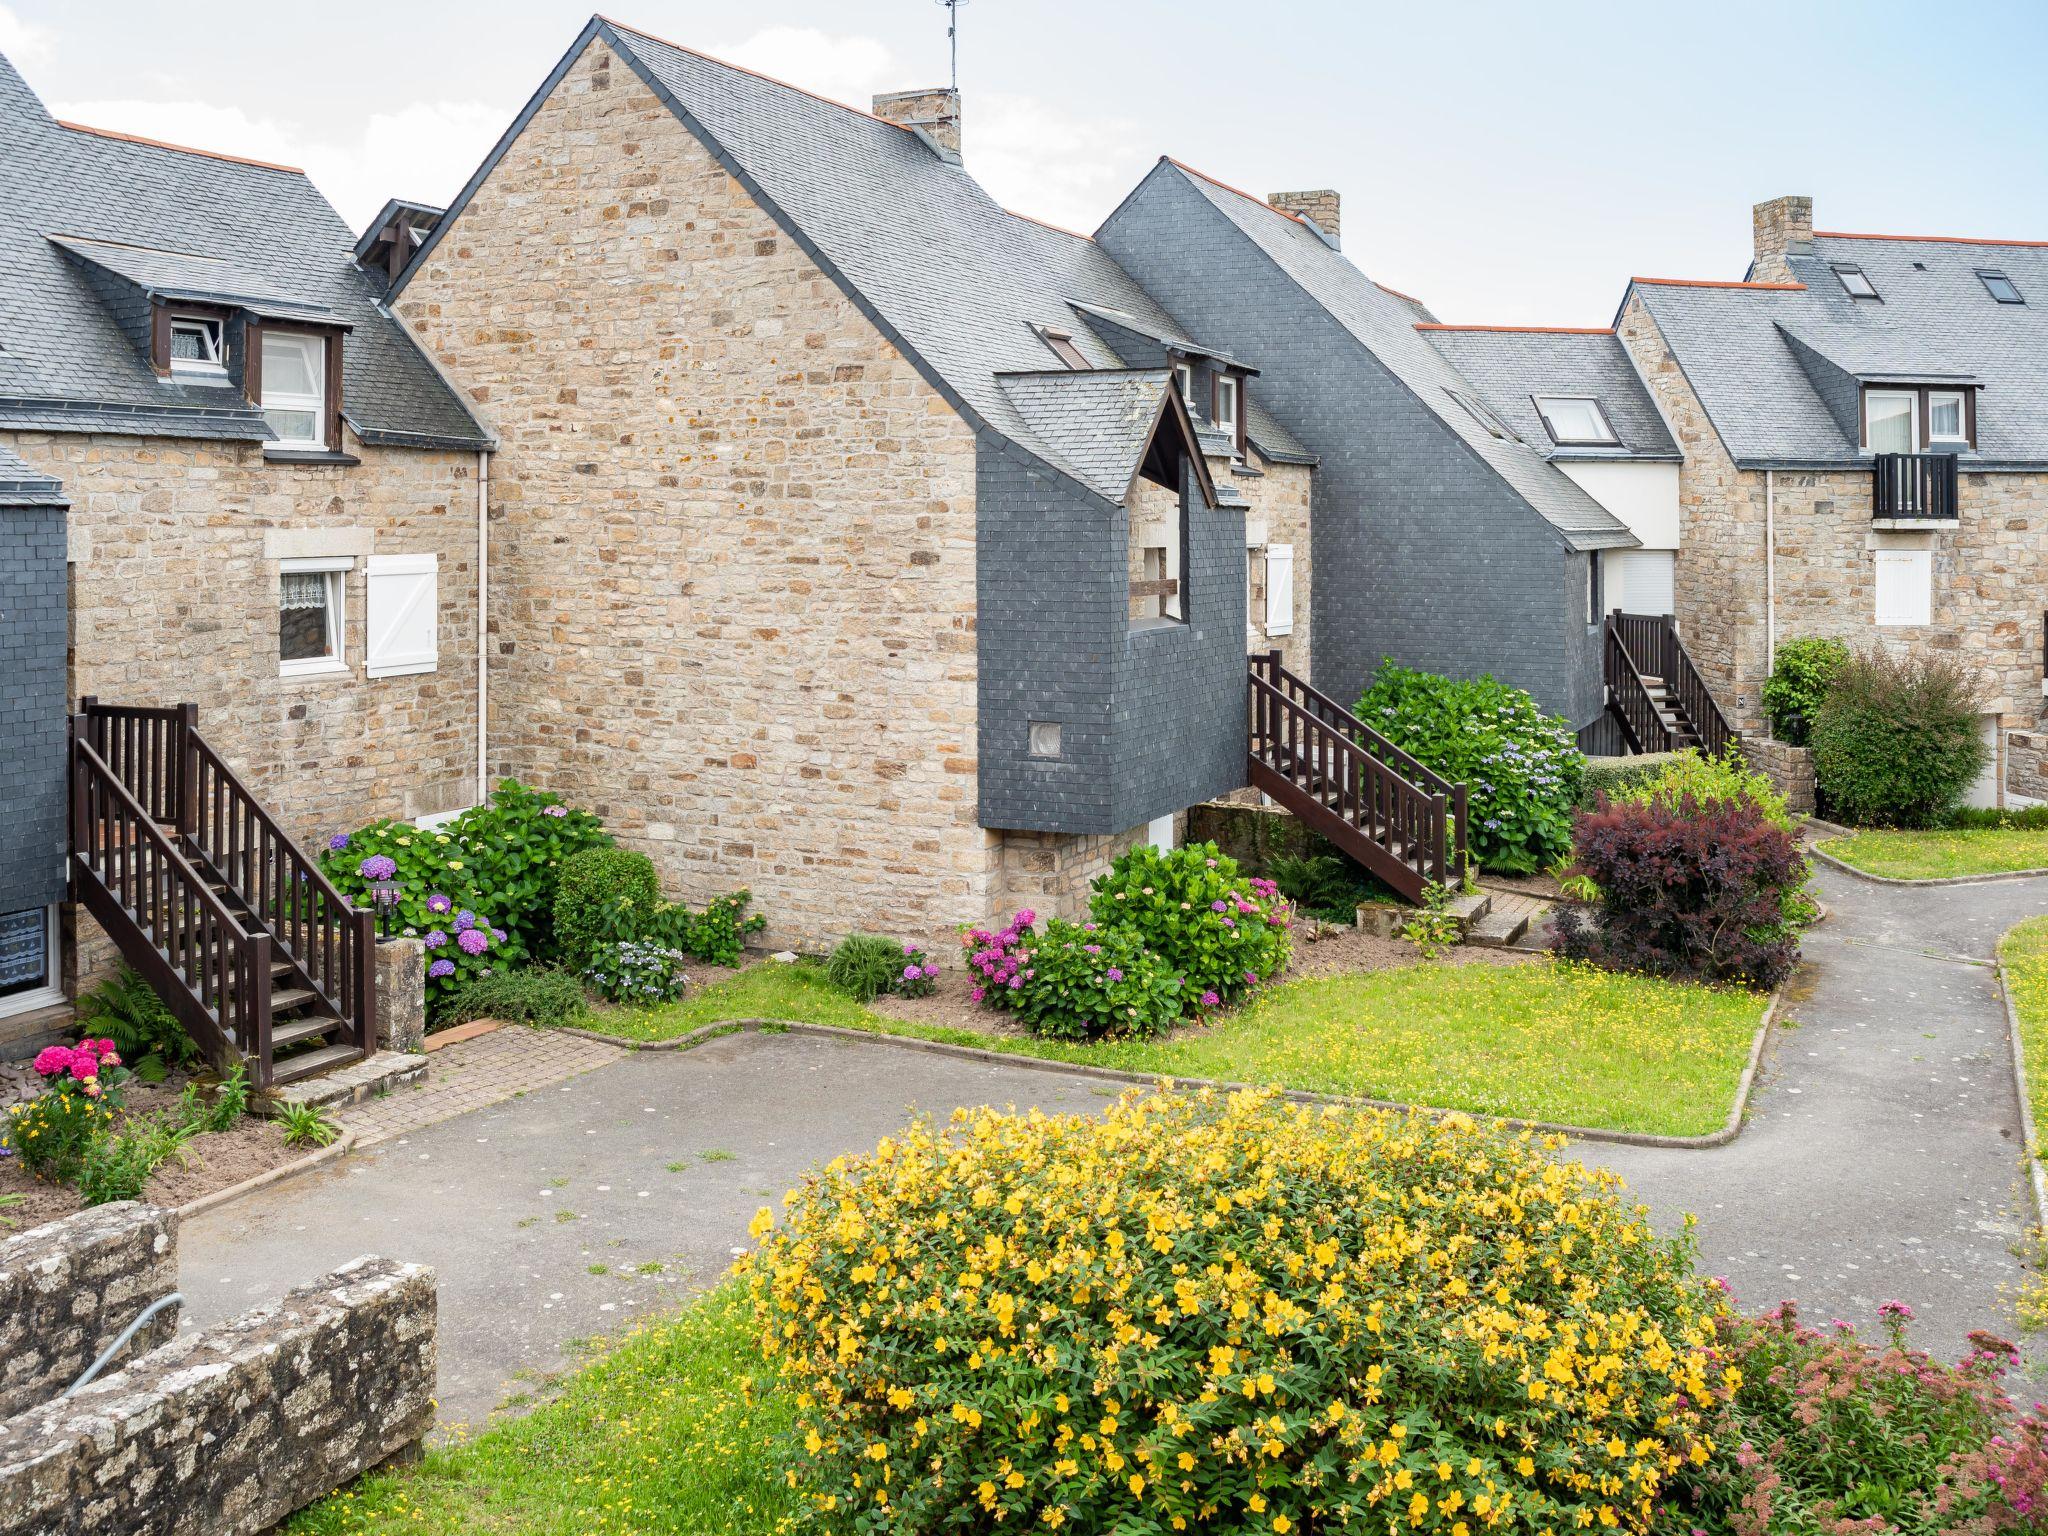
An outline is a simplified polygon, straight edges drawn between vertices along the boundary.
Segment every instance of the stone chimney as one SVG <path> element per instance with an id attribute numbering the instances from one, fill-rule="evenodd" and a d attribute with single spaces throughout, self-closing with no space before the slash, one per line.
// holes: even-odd
<path id="1" fill-rule="evenodd" d="M 1334 239 L 1340 236 L 1340 198 L 1337 191 L 1330 189 L 1270 193 L 1267 199 L 1269 205 L 1284 212 L 1306 217 Z"/>
<path id="2" fill-rule="evenodd" d="M 1756 204 L 1753 209 L 1754 257 L 1751 281 L 1784 283 L 1797 280 L 1786 261 L 1788 256 L 1812 255 L 1813 231 L 1812 198 L 1803 196 L 1787 196 Z"/>
<path id="3" fill-rule="evenodd" d="M 873 99 L 873 115 L 901 126 L 921 130 L 940 148 L 958 156 L 961 148 L 961 103 L 957 89 L 931 88 L 876 95 Z"/>

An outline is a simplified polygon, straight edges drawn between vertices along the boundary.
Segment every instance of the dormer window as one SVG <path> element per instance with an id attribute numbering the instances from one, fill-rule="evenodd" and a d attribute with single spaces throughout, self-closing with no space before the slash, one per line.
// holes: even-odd
<path id="1" fill-rule="evenodd" d="M 2019 305 L 2026 303 L 2023 296 L 2012 281 L 2003 271 L 1994 269 L 1978 269 L 1976 273 L 1993 299 L 2000 304 Z"/>
<path id="2" fill-rule="evenodd" d="M 1194 388 L 1194 372 L 1191 364 L 1184 362 L 1174 364 L 1173 373 L 1177 388 L 1183 401 L 1191 410 L 1195 407 Z"/>
<path id="3" fill-rule="evenodd" d="M 1071 332 L 1042 326 L 1037 328 L 1041 339 L 1069 369 L 1088 370 L 1091 366 L 1086 356 L 1075 346 Z"/>
<path id="4" fill-rule="evenodd" d="M 1618 439 L 1597 400 L 1590 397 L 1532 397 L 1554 442 L 1560 446 L 1569 445 L 1613 446 L 1618 444 Z"/>
<path id="5" fill-rule="evenodd" d="M 279 439 L 272 447 L 290 450 L 324 451 L 327 447 L 327 339 L 317 335 L 264 329 L 261 339 L 261 407 L 266 420 Z"/>
<path id="6" fill-rule="evenodd" d="M 1235 449 L 1242 452 L 1242 429 L 1240 403 L 1241 385 L 1237 378 L 1227 374 L 1217 373 L 1214 380 L 1212 426 L 1229 436 Z"/>
<path id="7" fill-rule="evenodd" d="M 1880 297 L 1870 280 L 1860 267 L 1854 264 L 1840 263 L 1832 265 L 1832 269 L 1846 292 L 1854 299 L 1876 299 Z"/>
<path id="8" fill-rule="evenodd" d="M 173 373 L 217 377 L 225 377 L 226 350 L 223 335 L 223 323 L 220 319 L 196 316 L 173 316 L 170 322 L 170 367 Z"/>

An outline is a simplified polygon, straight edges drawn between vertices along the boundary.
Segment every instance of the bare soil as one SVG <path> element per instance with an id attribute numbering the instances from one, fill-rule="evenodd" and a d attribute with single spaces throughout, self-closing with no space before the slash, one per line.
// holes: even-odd
<path id="1" fill-rule="evenodd" d="M 165 1162 L 150 1179 L 141 1198 L 150 1203 L 175 1208 L 303 1156 L 314 1148 L 287 1146 L 278 1123 L 246 1115 L 231 1131 L 198 1135 L 187 1142 L 182 1155 Z M 12 1157 L 0 1157 L 0 1238 L 63 1217 L 85 1207 L 73 1187 L 32 1176 Z M 123 1087 L 124 1104 L 117 1121 L 175 1114 L 185 1079 L 175 1074 L 162 1084 L 150 1085 L 132 1079 Z M 0 1106 L 36 1096 L 41 1083 L 31 1069 L 0 1068 Z"/>

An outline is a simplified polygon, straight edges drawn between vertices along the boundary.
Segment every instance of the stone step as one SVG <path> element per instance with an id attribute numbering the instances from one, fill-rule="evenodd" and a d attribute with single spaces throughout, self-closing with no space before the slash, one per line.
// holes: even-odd
<path id="1" fill-rule="evenodd" d="M 1528 930 L 1531 914 L 1524 912 L 1489 913 L 1467 931 L 1466 942 L 1476 947 L 1491 948 L 1507 948 L 1516 944 Z"/>
<path id="2" fill-rule="evenodd" d="M 1451 900 L 1447 909 L 1458 922 L 1461 932 L 1469 936 L 1476 926 L 1485 920 L 1492 911 L 1493 898 L 1491 893 L 1483 889 L 1473 893 L 1462 893 Z"/>
<path id="3" fill-rule="evenodd" d="M 275 1088 L 271 1097 L 279 1101 L 327 1106 L 353 1104 L 423 1079 L 427 1066 L 427 1057 L 381 1050 L 364 1059 L 350 1047 L 332 1046 L 307 1056 L 326 1056 L 328 1052 L 344 1052 L 352 1058 L 352 1063 L 314 1075 L 300 1077 Z M 300 1058 L 294 1058 L 290 1065 L 297 1066 Z"/>

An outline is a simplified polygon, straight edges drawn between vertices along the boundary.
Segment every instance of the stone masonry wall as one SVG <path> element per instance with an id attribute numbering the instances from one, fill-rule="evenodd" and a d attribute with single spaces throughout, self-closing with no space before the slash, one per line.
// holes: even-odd
<path id="1" fill-rule="evenodd" d="M 2008 733 L 2004 783 L 2008 795 L 2048 803 L 2048 732 L 2015 732 Z"/>
<path id="2" fill-rule="evenodd" d="M 934 940 L 987 913 L 998 884 L 999 839 L 976 826 L 975 442 L 967 425 L 624 64 L 596 41 L 547 98 L 401 297 L 399 311 L 503 437 L 493 468 L 493 748 L 495 765 L 590 805 L 627 844 L 654 855 L 669 893 L 695 902 L 740 886 L 751 888 L 773 944 L 814 944 L 857 927 Z"/>
<path id="3" fill-rule="evenodd" d="M 1076 835 L 1009 831 L 1001 835 L 1002 900 L 991 915 L 1005 919 L 1020 908 L 1032 908 L 1042 919 L 1051 915 L 1077 921 L 1085 918 L 1092 882 L 1107 871 L 1119 855 L 1147 841 L 1149 826 L 1140 826 L 1116 834 Z M 1176 843 L 1187 829 L 1187 816 L 1176 816 Z"/>
<path id="4" fill-rule="evenodd" d="M 1265 544 L 1291 544 L 1294 554 L 1293 577 L 1293 625 L 1291 634 L 1273 638 L 1264 630 L 1267 610 L 1266 565 L 1263 547 L 1249 554 L 1250 587 L 1249 642 L 1252 649 L 1280 649 L 1284 666 L 1302 678 L 1310 677 L 1311 649 L 1310 595 L 1313 570 L 1311 538 L 1311 496 L 1314 472 L 1309 466 L 1257 461 L 1264 472 L 1260 478 L 1238 477 L 1234 482 L 1253 504 L 1246 521 L 1265 525 Z"/>
<path id="5" fill-rule="evenodd" d="M 1787 797 L 1788 809 L 1795 815 L 1811 815 L 1815 809 L 1815 779 L 1810 749 L 1790 745 L 1757 732 L 1743 738 L 1742 749 L 1751 766 L 1768 777 L 1775 788 Z"/>
<path id="6" fill-rule="evenodd" d="M 71 1384 L 147 1305 L 177 1289 L 177 1212 L 127 1201 L 98 1206 L 0 1241 L 0 1421 L 45 1403 Z M 152 1320 L 128 1347 L 136 1355 L 168 1340 L 176 1329 L 176 1311 L 168 1310 Z M 0 1438 L 0 1463 L 6 1462 L 7 1442 Z M 4 1504 L 0 1504 L 0 1529 L 5 1529 Z"/>
<path id="7" fill-rule="evenodd" d="M 411 817 L 468 806 L 476 799 L 476 456 L 470 453 L 349 446 L 359 465 L 266 464 L 259 444 L 12 432 L 0 438 L 36 467 L 64 480 L 70 510 L 71 658 L 68 697 L 155 706 L 195 701 L 201 731 L 253 791 L 304 844 L 380 816 Z M 433 672 L 372 679 L 365 674 L 366 560 L 368 554 L 437 554 L 438 666 Z M 278 657 L 279 561 L 285 557 L 347 555 L 355 562 L 344 578 L 344 676 L 282 677 Z M 112 946 L 80 910 L 71 933 L 70 979 L 74 986 L 107 965 Z"/>
<path id="8" fill-rule="evenodd" d="M 1970 675 L 1980 709 L 2011 727 L 2035 723 L 2042 715 L 2041 573 L 2048 568 L 2048 475 L 1962 474 L 1956 525 L 1939 531 L 1887 532 L 1872 528 L 1870 476 L 1861 469 L 1774 474 L 1777 637 L 1834 636 L 1856 646 L 1953 655 Z M 1680 491 L 1681 546 L 1676 562 L 1676 607 L 1687 646 L 1738 728 L 1755 733 L 1763 726 L 1760 687 L 1767 674 L 1764 473 L 1737 470 L 1639 300 L 1631 301 L 1620 328 L 1686 451 Z M 1932 623 L 1922 628 L 1875 625 L 1875 551 L 1888 548 L 1932 550 Z"/>
<path id="9" fill-rule="evenodd" d="M 436 1301 L 432 1271 L 386 1259 L 364 1258 L 228 1323 L 181 1337 L 63 1400 L 0 1422 L 0 1536 L 39 1536 L 88 1531 L 100 1536 L 254 1536 L 359 1474 L 418 1444 L 434 1421 Z"/>

